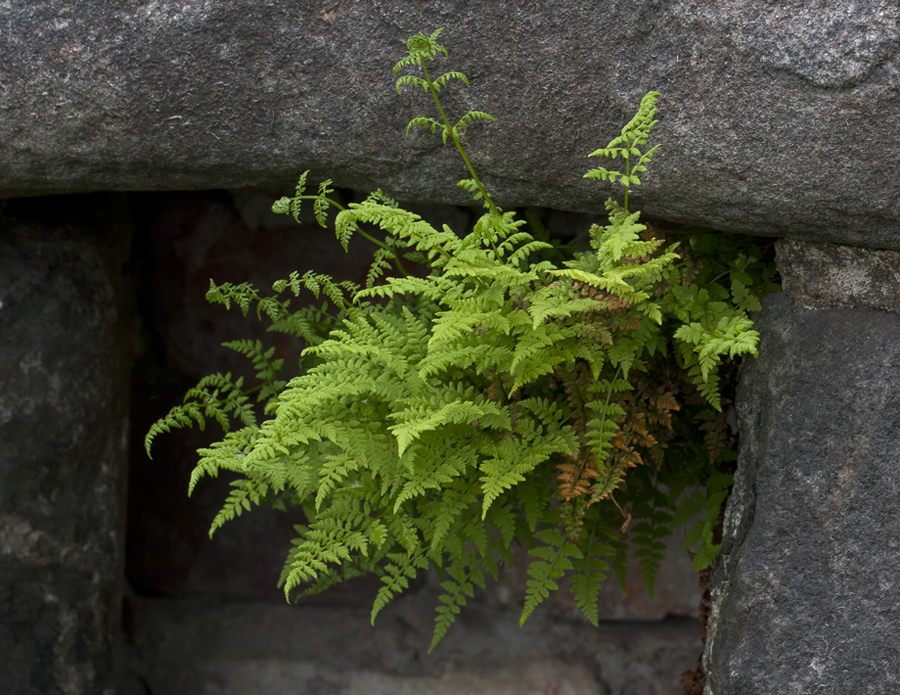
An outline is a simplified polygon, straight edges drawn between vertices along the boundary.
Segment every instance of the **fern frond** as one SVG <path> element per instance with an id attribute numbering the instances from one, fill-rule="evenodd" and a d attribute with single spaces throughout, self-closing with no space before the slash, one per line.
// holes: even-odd
<path id="1" fill-rule="evenodd" d="M 278 214 L 291 214 L 296 222 L 300 223 L 301 202 L 303 198 L 309 170 L 302 173 L 296 186 L 294 198 L 283 197 L 276 201 L 272 206 L 272 212 Z"/>
<path id="2" fill-rule="evenodd" d="M 348 475 L 359 470 L 359 461 L 353 457 L 345 454 L 335 454 L 326 457 L 325 461 L 319 468 L 318 473 L 319 477 L 318 488 L 314 502 L 316 511 L 320 511 L 323 503 L 329 496 L 334 489 L 341 485 Z"/>
<path id="3" fill-rule="evenodd" d="M 472 195 L 473 200 L 477 201 L 483 199 L 483 194 L 475 179 L 463 179 L 458 182 L 457 185 L 467 191 Z"/>
<path id="4" fill-rule="evenodd" d="M 531 562 L 528 569 L 529 579 L 527 583 L 524 607 L 519 622 L 521 627 L 536 608 L 553 591 L 559 590 L 557 581 L 574 568 L 573 559 L 583 559 L 582 551 L 557 528 L 551 528 L 536 532 L 535 537 L 544 544 L 533 548 L 528 552 L 537 559 Z"/>
<path id="5" fill-rule="evenodd" d="M 496 499 L 508 489 L 526 480 L 526 476 L 554 453 L 561 451 L 568 451 L 573 444 L 561 438 L 549 444 L 539 444 L 533 441 L 523 441 L 518 439 L 506 438 L 493 449 L 494 457 L 484 460 L 480 465 L 483 498 L 482 511 L 482 520 L 486 517 L 489 509 Z"/>
<path id="6" fill-rule="evenodd" d="M 217 477 L 219 470 L 229 470 L 243 474 L 247 473 L 244 462 L 259 431 L 258 427 L 246 427 L 239 430 L 230 432 L 220 441 L 213 443 L 210 447 L 197 450 L 199 461 L 192 472 L 188 488 L 188 496 L 192 494 L 199 480 L 205 475 L 211 477 Z"/>
<path id="7" fill-rule="evenodd" d="M 493 122 L 497 121 L 494 117 L 484 112 L 478 111 L 470 111 L 459 120 L 454 127 L 458 132 L 465 132 L 469 125 L 476 121 L 482 121 Z"/>
<path id="8" fill-rule="evenodd" d="M 407 555 L 400 553 L 393 553 L 389 555 L 390 563 L 385 566 L 381 572 L 381 580 L 383 584 L 376 596 L 370 616 L 370 620 L 373 625 L 377 616 L 395 595 L 409 588 L 409 582 L 417 576 L 419 570 L 427 568 L 428 563 L 422 554 Z"/>
<path id="9" fill-rule="evenodd" d="M 599 616 L 597 604 L 601 587 L 610 569 L 610 565 L 606 558 L 613 556 L 615 552 L 611 545 L 602 545 L 597 542 L 594 537 L 590 536 L 582 548 L 582 556 L 573 560 L 573 572 L 569 578 L 569 582 L 576 604 L 595 627 L 599 626 Z"/>
<path id="10" fill-rule="evenodd" d="M 259 505 L 269 492 L 268 485 L 264 482 L 245 479 L 239 479 L 231 483 L 233 490 L 226 500 L 224 505 L 213 520 L 209 533 L 211 539 L 215 531 L 223 526 L 225 522 L 233 519 L 246 511 L 250 511 L 253 505 Z"/>
<path id="11" fill-rule="evenodd" d="M 409 446 L 425 432 L 434 430 L 449 424 L 464 424 L 469 423 L 489 415 L 502 416 L 501 410 L 488 402 L 477 403 L 471 401 L 455 400 L 434 411 L 418 405 L 392 414 L 392 418 L 401 422 L 387 429 L 397 438 L 398 453 L 401 457 Z"/>
<path id="12" fill-rule="evenodd" d="M 429 117 L 418 117 L 412 119 L 407 126 L 406 131 L 407 135 L 413 127 L 423 127 L 429 130 L 434 135 L 439 129 L 442 133 L 446 131 L 446 126 L 445 126 L 434 119 Z M 443 137 L 446 141 L 446 136 Z M 427 90 L 427 84 L 425 86 Z"/>
<path id="13" fill-rule="evenodd" d="M 318 193 L 314 201 L 314 215 L 319 225 L 324 228 L 327 228 L 327 212 L 330 205 L 332 204 L 328 196 L 334 190 L 329 187 L 332 182 L 330 178 L 319 184 Z"/>
<path id="14" fill-rule="evenodd" d="M 374 203 L 351 203 L 348 208 L 340 212 L 335 220 L 335 229 L 339 239 L 343 239 L 352 225 L 359 223 L 370 223 L 375 224 L 399 240 L 406 241 L 416 249 L 425 253 L 427 258 L 436 265 L 440 265 L 439 257 L 448 258 L 459 242 L 458 237 L 448 229 L 438 232 L 419 216 L 405 210 Z"/>
<path id="15" fill-rule="evenodd" d="M 467 78 L 463 73 L 456 71 L 451 71 L 441 75 L 432 82 L 437 91 L 452 79 L 460 79 L 466 86 L 470 86 Z"/>
<path id="16" fill-rule="evenodd" d="M 261 380 L 273 380 L 283 367 L 284 360 L 280 358 L 273 360 L 275 350 L 274 346 L 265 351 L 260 340 L 237 340 L 223 343 L 222 345 L 249 358 L 257 372 L 256 377 Z"/>
<path id="17" fill-rule="evenodd" d="M 469 485 L 464 483 L 459 490 L 457 486 L 448 486 L 433 511 L 434 523 L 431 533 L 430 549 L 432 553 L 441 549 L 451 530 L 462 517 L 463 513 L 474 505 L 477 497 L 469 490 Z"/>
<path id="18" fill-rule="evenodd" d="M 399 208 L 399 203 L 394 199 L 383 192 L 382 189 L 377 189 L 368 195 L 364 202 L 367 203 L 371 203 L 383 205 L 388 207 Z"/>
<path id="19" fill-rule="evenodd" d="M 440 53 L 447 57 L 448 53 L 445 47 L 437 43 L 436 39 L 444 29 L 440 28 L 428 36 L 421 32 L 417 35 L 410 37 L 407 41 L 407 56 L 402 59 L 394 66 L 393 72 L 396 75 L 403 67 L 420 65 L 423 60 L 433 60 Z"/>
<path id="20" fill-rule="evenodd" d="M 202 409 L 195 403 L 185 403 L 185 404 L 173 407 L 168 414 L 153 424 L 145 436 L 144 444 L 148 457 L 152 458 L 151 451 L 153 442 L 158 435 L 177 429 L 193 427 L 195 421 L 201 431 L 205 428 L 206 421 Z"/>
<path id="21" fill-rule="evenodd" d="M 215 420 L 226 434 L 230 431 L 232 417 L 247 426 L 256 426 L 256 417 L 250 405 L 248 396 L 242 391 L 243 379 L 232 381 L 230 373 L 208 375 L 186 392 L 184 404 L 172 408 L 168 414 L 152 425 L 144 439 L 145 449 L 150 457 L 153 442 L 158 435 L 176 429 L 191 428 L 195 421 L 202 432 L 205 428 L 208 419 Z"/>
<path id="22" fill-rule="evenodd" d="M 478 458 L 476 448 L 462 443 L 457 450 L 438 460 L 431 460 L 426 456 L 419 455 L 415 457 L 411 474 L 406 477 L 406 481 L 400 489 L 394 502 L 393 510 L 395 514 L 405 502 L 416 497 L 424 497 L 430 490 L 441 491 L 445 490 L 455 481 L 477 465 Z"/>
<path id="23" fill-rule="evenodd" d="M 657 121 L 653 119 L 657 111 L 655 105 L 661 93 L 650 91 L 642 99 L 637 113 L 621 130 L 622 135 L 626 135 L 634 133 L 645 137 L 655 125 Z"/>
<path id="24" fill-rule="evenodd" d="M 396 81 L 396 85 L 395 85 L 397 93 L 400 94 L 402 86 L 409 85 L 420 87 L 424 92 L 428 93 L 429 89 L 428 83 L 425 79 L 411 75 L 404 75 Z"/>
<path id="25" fill-rule="evenodd" d="M 467 604 L 467 599 L 474 596 L 474 585 L 470 578 L 464 578 L 460 580 L 450 579 L 439 584 L 444 591 L 437 599 L 443 604 L 436 608 L 436 615 L 435 626 L 428 652 L 431 653 L 448 630 L 461 610 Z"/>

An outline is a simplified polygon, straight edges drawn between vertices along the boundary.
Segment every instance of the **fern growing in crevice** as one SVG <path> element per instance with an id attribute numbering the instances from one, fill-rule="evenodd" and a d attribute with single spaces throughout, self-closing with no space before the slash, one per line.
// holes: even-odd
<path id="1" fill-rule="evenodd" d="M 712 561 L 716 550 L 709 521 L 717 515 L 728 486 L 717 466 L 727 457 L 719 382 L 722 367 L 743 354 L 755 354 L 757 336 L 747 315 L 773 285 L 771 272 L 751 246 L 739 254 L 719 254 L 730 238 L 718 234 L 694 235 L 672 244 L 628 208 L 628 195 L 658 148 L 645 149 L 654 126 L 658 93 L 650 92 L 620 136 L 590 156 L 622 157 L 625 171 L 596 168 L 585 176 L 619 183 L 625 190 L 624 204 L 608 201 L 609 224 L 589 229 L 589 249 L 561 258 L 562 249 L 529 233 L 527 221 L 498 207 L 466 154 L 461 140 L 472 123 L 495 120 L 479 110 L 451 122 L 439 99 L 440 90 L 467 77 L 453 70 L 433 79 L 427 65 L 448 51 L 436 41 L 441 31 L 412 37 L 393 72 L 420 71 L 398 77 L 397 87 L 418 86 L 433 97 L 440 119 L 414 117 L 407 129 L 424 126 L 458 149 L 470 176 L 459 183 L 486 209 L 467 236 L 435 228 L 379 191 L 346 207 L 331 198 L 330 180 L 308 195 L 304 172 L 293 196 L 278 200 L 272 210 L 299 218 L 302 203 L 311 200 L 318 223 L 328 225 L 330 209 L 337 238 L 344 249 L 357 233 L 378 247 L 364 288 L 311 273 L 275 282 L 275 296 L 264 296 L 250 285 L 210 285 L 209 299 L 270 320 L 270 329 L 302 338 L 307 346 L 294 364 L 284 364 L 259 342 L 237 341 L 228 344 L 253 362 L 259 384 L 249 389 L 228 375 L 208 377 L 146 435 L 147 449 L 159 433 L 214 418 L 224 429 L 224 438 L 201 451 L 189 488 L 224 469 L 240 475 L 212 529 L 256 505 L 303 507 L 307 520 L 288 555 L 281 581 L 286 597 L 320 591 L 354 576 L 376 574 L 381 580 L 371 619 L 428 567 L 437 570 L 441 589 L 432 649 L 476 590 L 512 559 L 511 545 L 520 543 L 532 556 L 521 622 L 551 593 L 567 585 L 587 617 L 597 623 L 598 584 L 612 571 L 622 582 L 629 540 L 651 592 L 661 557 L 662 539 L 700 515 L 684 541 L 699 567 Z M 321 307 L 292 308 L 289 294 L 326 300 Z M 248 404 L 255 393 L 267 417 L 257 423 Z M 411 263 L 424 263 L 431 272 L 424 277 L 407 271 Z"/>

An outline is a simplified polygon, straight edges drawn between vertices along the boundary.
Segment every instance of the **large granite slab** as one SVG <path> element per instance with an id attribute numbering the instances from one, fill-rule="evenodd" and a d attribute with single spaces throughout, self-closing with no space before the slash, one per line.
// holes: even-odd
<path id="1" fill-rule="evenodd" d="M 895 280 L 900 270 L 900 254 L 890 252 L 867 253 L 824 244 L 807 245 L 780 242 L 779 257 L 787 291 L 767 298 L 757 324 L 761 333 L 760 358 L 746 363 L 737 398 L 742 447 L 734 487 L 726 512 L 724 552 L 714 575 L 708 642 L 704 661 L 708 672 L 706 695 L 742 695 L 828 692 L 878 695 L 900 691 L 900 602 L 900 518 L 896 512 L 900 489 L 900 311 Z"/>
<path id="2" fill-rule="evenodd" d="M 68 0 L 0 2 L 0 195 L 11 196 L 49 191 L 199 189 L 268 185 L 285 193 L 303 168 L 356 190 L 382 186 L 403 200 L 460 203 L 467 198 L 454 184 L 466 174 L 456 154 L 424 131 L 407 138 L 402 132 L 412 116 L 432 115 L 426 95 L 409 91 L 397 97 L 390 72 L 409 35 L 443 26 L 453 68 L 466 72 L 473 82 L 470 90 L 448 87 L 444 92 L 451 115 L 478 108 L 498 117 L 497 125 L 476 124 L 464 137 L 474 162 L 503 205 L 532 205 L 579 211 L 599 211 L 612 189 L 580 178 L 596 161 L 585 156 L 615 136 L 647 90 L 661 90 L 658 156 L 633 206 L 660 218 L 736 231 L 898 249 L 900 128 L 900 7 L 892 0 L 841 3 L 817 0 L 800 4 L 786 0 L 668 0 L 470 3 L 457 0 L 364 3 L 353 1 L 278 3 L 267 0 L 129 0 L 75 4 Z"/>

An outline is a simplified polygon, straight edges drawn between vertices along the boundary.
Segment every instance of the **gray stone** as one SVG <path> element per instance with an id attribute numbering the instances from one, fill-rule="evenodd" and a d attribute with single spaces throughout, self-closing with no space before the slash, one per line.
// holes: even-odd
<path id="1" fill-rule="evenodd" d="M 777 263 L 785 291 L 803 308 L 821 308 L 831 306 L 854 306 L 900 312 L 900 253 L 886 250 L 870 250 L 829 243 L 814 243 L 783 240 L 776 243 Z"/>
<path id="2" fill-rule="evenodd" d="M 131 604 L 129 661 L 135 681 L 142 680 L 150 692 L 172 695 L 214 694 L 219 695 L 280 695 L 291 693 L 362 695 L 544 695 L 680 695 L 679 674 L 694 663 L 701 644 L 696 620 L 678 619 L 656 622 L 614 622 L 595 628 L 586 621 L 572 621 L 537 613 L 520 629 L 517 611 L 491 609 L 481 605 L 469 605 L 431 655 L 425 654 L 433 626 L 434 592 L 422 591 L 395 601 L 370 626 L 368 609 L 281 606 L 196 599 L 133 599 Z"/>
<path id="3" fill-rule="evenodd" d="M 900 602 L 900 518 L 897 514 L 900 479 L 900 314 L 854 306 L 803 309 L 818 281 L 794 282 L 805 275 L 794 268 L 788 274 L 796 291 L 768 296 L 757 325 L 762 336 L 759 359 L 746 363 L 737 396 L 741 449 L 734 489 L 726 510 L 724 552 L 714 574 L 709 635 L 704 661 L 708 673 L 706 695 L 757 695 L 761 693 L 854 693 L 878 695 L 900 692 Z M 855 255 L 837 249 L 781 247 L 792 258 L 837 257 L 837 269 Z M 872 295 L 855 271 L 841 287 L 877 303 L 897 289 Z M 885 269 L 876 259 L 850 266 Z M 815 296 L 838 294 L 835 288 Z M 841 277 L 834 268 L 825 276 Z"/>
<path id="4" fill-rule="evenodd" d="M 490 6 L 449 0 L 427 3 L 276 3 L 265 0 L 177 0 L 74 3 L 64 0 L 0 2 L 0 190 L 7 196 L 56 190 L 143 190 L 275 186 L 285 191 L 303 168 L 356 190 L 382 186 L 400 198 L 433 202 L 465 202 L 454 182 L 466 175 L 457 154 L 423 131 L 407 138 L 401 133 L 412 116 L 433 114 L 422 92 L 395 95 L 390 70 L 411 34 L 444 26 L 453 69 L 463 70 L 474 81 L 470 90 L 448 87 L 444 92 L 451 115 L 478 108 L 497 116 L 498 124 L 474 126 L 464 137 L 473 161 L 502 204 L 597 212 L 613 189 L 581 178 L 598 161 L 585 156 L 614 137 L 648 89 L 662 91 L 658 140 L 663 145 L 633 205 L 656 218 L 745 232 L 900 250 L 897 162 L 900 152 L 900 9 L 893 0 L 848 3 L 733 0 L 722 2 L 639 0 L 494 3 Z"/>
<path id="5" fill-rule="evenodd" d="M 10 203 L 3 213 L 0 240 L 0 511 L 0 689 L 5 695 L 112 694 L 114 686 L 121 598 L 128 387 L 130 321 L 122 310 L 129 289 L 123 279 L 122 263 L 127 259 L 129 238 L 123 195 L 97 195 L 81 200 L 81 207 L 57 198 Z"/>

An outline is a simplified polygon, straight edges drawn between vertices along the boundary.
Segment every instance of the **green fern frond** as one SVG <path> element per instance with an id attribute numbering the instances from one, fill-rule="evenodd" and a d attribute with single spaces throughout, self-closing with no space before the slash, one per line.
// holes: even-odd
<path id="1" fill-rule="evenodd" d="M 550 592 L 560 589 L 557 583 L 568 571 L 574 569 L 573 560 L 584 558 L 582 552 L 576 545 L 566 538 L 559 528 L 551 528 L 536 532 L 535 537 L 544 544 L 533 548 L 528 552 L 537 559 L 531 562 L 528 569 L 529 579 L 527 583 L 524 607 L 519 622 L 521 627 L 539 604 L 549 596 Z"/>
<path id="2" fill-rule="evenodd" d="M 327 212 L 331 202 L 328 195 L 334 191 L 329 187 L 332 182 L 330 178 L 319 184 L 318 193 L 314 201 L 314 215 L 319 225 L 324 228 L 327 228 Z"/>
<path id="3" fill-rule="evenodd" d="M 168 414 L 153 424 L 145 437 L 145 449 L 150 457 L 153 440 L 160 434 L 176 429 L 191 428 L 195 421 L 202 432 L 205 428 L 208 419 L 215 420 L 226 434 L 230 432 L 232 417 L 247 426 L 256 426 L 256 417 L 249 403 L 249 397 L 242 391 L 243 383 L 242 377 L 233 382 L 230 373 L 208 375 L 186 392 L 184 404 L 172 408 Z"/>
<path id="4" fill-rule="evenodd" d="M 442 32 L 444 28 L 439 28 L 429 36 L 425 36 L 423 32 L 411 37 L 407 41 L 407 56 L 400 60 L 393 68 L 393 74 L 395 75 L 405 67 L 421 65 L 423 60 L 432 60 L 436 58 L 439 53 L 447 57 L 448 53 L 445 47 L 437 43 L 436 39 Z"/>
<path id="5" fill-rule="evenodd" d="M 488 511 L 495 500 L 506 490 L 526 480 L 525 475 L 531 471 L 538 464 L 542 462 L 543 457 L 533 455 L 523 460 L 513 460 L 507 457 L 489 459 L 481 463 L 480 470 L 484 474 L 481 479 L 482 483 L 483 502 L 482 509 L 482 520 L 486 517 Z"/>
<path id="6" fill-rule="evenodd" d="M 412 406 L 392 414 L 392 419 L 400 422 L 387 429 L 397 438 L 398 455 L 402 456 L 409 446 L 425 432 L 432 431 L 449 424 L 465 424 L 490 415 L 502 416 L 500 409 L 486 402 L 478 404 L 470 401 L 455 400 L 434 411 L 420 405 Z"/>
<path id="7" fill-rule="evenodd" d="M 233 490 L 226 500 L 224 505 L 212 522 L 209 535 L 212 539 L 215 531 L 223 526 L 225 522 L 233 519 L 246 511 L 250 511 L 253 505 L 259 506 L 269 492 L 268 485 L 262 482 L 245 479 L 239 479 L 231 483 Z"/>
<path id="8" fill-rule="evenodd" d="M 395 595 L 409 588 L 409 581 L 417 577 L 419 570 L 427 569 L 428 563 L 421 553 L 410 555 L 399 553 L 393 553 L 388 556 L 391 561 L 380 572 L 380 577 L 383 584 L 376 596 L 370 616 L 370 620 L 373 625 L 377 616 Z"/>
<path id="9" fill-rule="evenodd" d="M 291 214 L 296 222 L 300 222 L 301 201 L 304 197 L 305 188 L 309 170 L 302 173 L 296 186 L 294 198 L 283 197 L 276 201 L 272 206 L 272 212 L 278 214 Z"/>
<path id="10" fill-rule="evenodd" d="M 613 556 L 615 552 L 611 545 L 600 545 L 594 537 L 590 536 L 582 549 L 582 556 L 573 560 L 572 573 L 569 578 L 569 582 L 576 604 L 595 627 L 599 626 L 598 600 L 601 587 L 610 569 L 610 565 L 607 559 Z"/>
<path id="11" fill-rule="evenodd" d="M 385 194 L 381 189 L 377 189 L 368 195 L 364 202 L 383 205 L 388 207 L 399 208 L 399 204 L 395 199 Z"/>
<path id="12" fill-rule="evenodd" d="M 478 201 L 483 199 L 483 192 L 476 181 L 473 179 L 463 179 L 456 184 L 468 192 L 472 195 L 473 200 Z"/>
<path id="13" fill-rule="evenodd" d="M 445 591 L 437 597 L 441 605 L 436 608 L 437 615 L 432 640 L 427 652 L 431 653 L 448 630 L 461 610 L 466 604 L 468 598 L 474 597 L 474 585 L 472 579 L 465 578 L 458 580 L 454 578 L 441 582 L 440 586 Z"/>
<path id="14" fill-rule="evenodd" d="M 470 111 L 459 120 L 454 127 L 458 132 L 465 132 L 469 126 L 476 121 L 482 121 L 493 122 L 497 121 L 494 117 L 484 112 L 478 111 Z"/>
<path id="15" fill-rule="evenodd" d="M 257 427 L 249 426 L 226 434 L 222 440 L 213 443 L 210 447 L 197 450 L 199 461 L 192 472 L 188 488 L 188 496 L 192 495 L 197 484 L 204 475 L 215 478 L 220 470 L 229 470 L 243 474 L 247 473 L 244 463 L 248 454 L 259 431 Z"/>
<path id="16" fill-rule="evenodd" d="M 206 421 L 202 409 L 195 403 L 185 403 L 185 404 L 173 407 L 168 414 L 153 424 L 145 436 L 144 444 L 148 457 L 152 458 L 151 451 L 153 442 L 158 435 L 185 427 L 192 428 L 195 421 L 201 431 L 205 428 Z"/>
<path id="17" fill-rule="evenodd" d="M 456 71 L 451 71 L 441 75 L 433 81 L 433 83 L 437 91 L 452 79 L 460 79 L 466 86 L 470 86 L 467 78 L 463 73 Z"/>
<path id="18" fill-rule="evenodd" d="M 265 351 L 262 342 L 258 340 L 239 340 L 226 342 L 221 345 L 249 358 L 257 372 L 256 377 L 261 380 L 269 380 L 274 379 L 283 367 L 284 360 L 280 358 L 273 360 L 275 350 L 274 346 Z"/>
<path id="19" fill-rule="evenodd" d="M 400 95 L 402 86 L 409 85 L 420 87 L 424 92 L 428 93 L 429 89 L 428 82 L 422 78 L 411 75 L 404 75 L 396 81 L 396 91 Z M 408 133 L 409 128 L 408 126 L 407 131 Z"/>
<path id="20" fill-rule="evenodd" d="M 432 118 L 418 117 L 411 120 L 407 126 L 406 131 L 407 135 L 413 127 L 423 127 L 430 130 L 433 135 L 439 130 L 444 134 L 447 128 L 442 124 Z M 446 142 L 446 135 L 444 135 L 444 139 Z"/>

